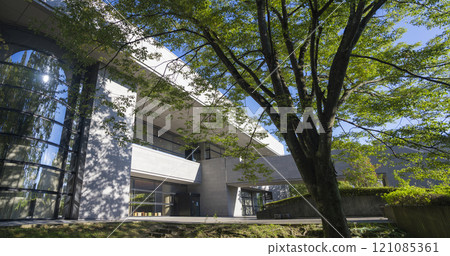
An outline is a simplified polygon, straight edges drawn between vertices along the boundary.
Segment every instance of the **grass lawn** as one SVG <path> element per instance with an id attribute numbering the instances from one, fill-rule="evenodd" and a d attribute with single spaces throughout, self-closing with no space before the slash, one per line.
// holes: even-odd
<path id="1" fill-rule="evenodd" d="M 139 222 L 127 222 L 122 225 L 110 237 L 145 238 L 165 237 L 170 238 L 232 238 L 283 238 L 306 237 L 318 238 L 322 237 L 321 224 L 276 225 L 272 224 L 268 225 L 250 224 L 175 224 L 148 222 Z M 120 223 L 87 223 L 82 224 L 44 225 L 34 227 L 0 227 L 0 238 L 26 238 L 49 237 L 56 238 L 60 237 L 73 238 L 106 238 Z M 385 223 L 369 224 L 359 224 L 349 223 L 353 237 L 405 237 L 406 233 L 400 230 L 394 225 Z"/>

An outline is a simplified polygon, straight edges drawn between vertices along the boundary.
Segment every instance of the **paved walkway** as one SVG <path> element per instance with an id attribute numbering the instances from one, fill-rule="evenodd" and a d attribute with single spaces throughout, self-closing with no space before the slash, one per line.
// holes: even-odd
<path id="1" fill-rule="evenodd" d="M 10 221 L 0 222 L 0 227 L 11 226 L 33 227 L 43 225 L 60 225 L 101 223 L 115 223 L 125 221 L 125 222 L 142 221 L 172 223 L 183 224 L 310 224 L 321 223 L 321 220 L 317 218 L 289 219 L 256 219 L 256 217 L 194 217 L 163 216 L 159 217 L 130 217 L 124 220 L 105 221 L 97 220 L 40 220 Z M 352 218 L 347 218 L 349 222 L 370 223 L 389 223 L 388 218 L 378 217 L 350 217 Z"/>
<path id="2" fill-rule="evenodd" d="M 143 221 L 160 222 L 168 223 L 189 224 L 215 224 L 213 223 L 222 224 L 308 224 L 321 223 L 321 220 L 317 218 L 288 219 L 256 219 L 256 217 L 183 217 L 172 216 L 168 217 L 131 217 L 126 220 L 140 221 L 139 220 Z M 387 218 L 379 217 L 357 217 L 353 218 L 347 218 L 349 222 L 381 223 L 387 223 L 389 222 Z"/>

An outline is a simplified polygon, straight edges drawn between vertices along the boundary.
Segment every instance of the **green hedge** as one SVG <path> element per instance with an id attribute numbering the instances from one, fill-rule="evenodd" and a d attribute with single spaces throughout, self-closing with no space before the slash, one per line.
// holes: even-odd
<path id="1" fill-rule="evenodd" d="M 341 196 L 382 196 L 383 194 L 390 193 L 396 190 L 398 188 L 388 187 L 363 187 L 361 188 L 344 188 L 340 189 L 340 192 Z"/>
<path id="2" fill-rule="evenodd" d="M 450 190 L 447 188 L 427 189 L 419 187 L 408 186 L 406 187 L 402 187 L 397 190 L 383 196 L 383 197 L 389 205 L 397 206 L 446 206 L 450 205 Z"/>
<path id="3" fill-rule="evenodd" d="M 390 193 L 396 190 L 398 188 L 388 187 L 364 187 L 362 188 L 341 188 L 340 191 L 342 197 L 363 196 L 381 196 L 387 193 Z M 272 202 L 266 204 L 266 206 L 271 206 L 287 204 L 294 203 L 296 200 L 301 199 L 301 196 L 296 196 L 288 198 Z M 303 196 L 307 199 L 311 197 L 310 194 L 306 194 Z"/>
<path id="4" fill-rule="evenodd" d="M 293 196 L 295 197 L 291 197 L 283 199 L 276 201 L 270 202 L 265 204 L 265 206 L 269 206 L 282 205 L 285 203 L 290 203 L 301 198 L 301 196 Z M 303 196 L 308 199 L 310 196 L 311 195 L 307 194 Z"/>

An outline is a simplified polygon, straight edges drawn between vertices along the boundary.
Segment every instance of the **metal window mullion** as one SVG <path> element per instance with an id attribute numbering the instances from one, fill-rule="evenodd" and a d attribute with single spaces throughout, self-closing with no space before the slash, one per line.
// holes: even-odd
<path id="1" fill-rule="evenodd" d="M 21 64 L 8 62 L 2 61 L 0 61 L 0 64 L 7 65 L 15 66 L 21 68 L 23 68 L 36 73 L 45 74 L 44 71 L 39 70 L 26 66 L 25 66 Z M 64 81 L 63 81 L 58 78 L 54 79 L 61 83 L 65 85 L 69 88 L 71 86 Z"/>
<path id="2" fill-rule="evenodd" d="M 64 217 L 71 219 L 78 219 L 81 193 L 81 189 L 83 182 L 85 164 L 89 133 L 91 121 L 90 116 L 93 110 L 95 90 L 97 84 L 98 72 L 100 63 L 96 63 L 87 69 L 85 76 L 85 82 L 83 82 L 83 87 L 80 98 L 81 100 L 79 108 L 80 116 L 77 130 L 79 131 L 75 144 L 76 145 L 78 154 L 73 159 L 71 167 L 75 169 L 72 170 L 75 172 L 69 185 L 70 185 L 69 189 L 72 195 L 70 199 L 68 208 L 64 209 Z"/>
<path id="3" fill-rule="evenodd" d="M 12 136 L 24 139 L 37 141 L 48 144 L 53 146 L 58 147 L 69 152 L 75 152 L 75 151 L 65 147 L 56 143 L 29 136 L 24 135 L 20 135 L 12 133 L 8 133 L 0 132 L 0 135 Z"/>
<path id="4" fill-rule="evenodd" d="M 39 91 L 37 91 L 26 88 L 23 87 L 10 84 L 5 84 L 3 82 L 0 86 L 5 86 L 11 88 L 19 89 L 22 90 L 27 91 L 33 94 L 38 94 L 43 96 L 49 99 L 53 100 L 62 104 L 63 104 L 68 110 L 73 111 L 75 110 L 67 103 L 59 99 L 49 95 L 43 92 Z"/>
<path id="5" fill-rule="evenodd" d="M 37 118 L 45 120 L 59 125 L 66 129 L 75 134 L 76 132 L 77 131 L 72 131 L 72 127 L 68 127 L 66 126 L 62 123 L 53 119 L 40 115 L 34 113 L 12 108 L 0 107 L 0 111 L 7 111 L 14 112 L 26 115 L 37 117 Z"/>
<path id="6" fill-rule="evenodd" d="M 69 90 L 68 95 L 68 101 L 71 106 L 76 106 L 81 79 L 80 75 L 74 75 L 72 81 L 72 85 Z M 54 218 L 57 219 L 59 211 L 61 198 L 61 191 L 63 186 L 65 173 L 60 173 L 57 192 L 58 190 L 54 212 Z M 63 129 L 63 135 L 62 133 L 60 144 L 63 145 L 69 145 L 71 138 L 71 132 Z M 62 162 L 62 169 L 66 169 L 67 159 L 68 155 L 68 151 L 62 150 L 58 150 L 58 157 L 61 156 Z M 64 119 L 64 126 L 71 126 L 73 122 L 74 113 L 68 110 Z"/>
<path id="7" fill-rule="evenodd" d="M 33 162 L 23 161 L 16 160 L 10 159 L 6 159 L 2 158 L 4 159 L 0 159 L 0 162 L 15 163 L 13 164 L 29 165 L 44 168 L 53 170 L 61 172 L 70 173 L 74 173 L 61 168 L 42 164 Z"/>
<path id="8" fill-rule="evenodd" d="M 30 192 L 35 193 L 46 194 L 57 195 L 58 193 L 59 192 L 48 190 L 37 189 L 21 188 L 4 187 L 0 187 L 0 191 L 4 191 L 19 192 Z M 61 193 L 59 194 L 66 195 L 71 195 L 71 193 Z"/>

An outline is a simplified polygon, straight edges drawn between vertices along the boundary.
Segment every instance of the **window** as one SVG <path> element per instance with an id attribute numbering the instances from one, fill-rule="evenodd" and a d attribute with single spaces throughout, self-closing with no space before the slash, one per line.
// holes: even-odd
<path id="1" fill-rule="evenodd" d="M 174 199 L 175 194 L 179 192 L 187 192 L 187 186 L 179 184 L 165 182 L 161 185 L 162 181 L 156 181 L 147 179 L 132 177 L 131 182 L 130 200 L 129 215 L 138 217 L 155 216 L 172 216 Z"/>
<path id="2" fill-rule="evenodd" d="M 272 195 L 272 192 L 260 190 L 253 191 L 251 190 L 246 190 L 242 189 L 241 191 L 241 195 L 242 211 L 243 216 L 247 216 L 256 215 L 256 212 L 263 210 L 265 202 L 265 200 L 264 195 L 268 194 Z"/>
<path id="3" fill-rule="evenodd" d="M 77 115 L 73 109 L 78 97 L 79 89 L 71 87 L 62 64 L 58 59 L 47 53 L 10 44 L 8 52 L 2 51 L 0 62 L 0 219 L 7 219 L 56 218 L 62 215 L 63 202 L 71 197 L 66 190 L 68 181 L 72 172 L 69 159 L 77 154 L 72 147 L 77 134 L 73 128 Z"/>
<path id="4" fill-rule="evenodd" d="M 204 158 L 205 160 L 217 158 L 223 157 L 222 156 L 224 152 L 224 149 L 217 145 L 210 142 L 204 142 L 204 146 L 205 150 Z"/>
<path id="5" fill-rule="evenodd" d="M 242 215 L 244 216 L 248 216 L 255 215 L 253 204 L 252 192 L 243 190 L 241 192 L 242 212 L 243 210 Z"/>
<path id="6" fill-rule="evenodd" d="M 152 148 L 153 149 L 168 153 L 173 155 L 185 158 L 184 142 L 180 136 L 176 134 L 169 131 L 166 132 L 160 136 L 158 136 L 158 132 L 161 128 L 153 124 L 151 131 L 153 132 L 152 137 L 148 138 L 148 131 L 149 133 L 148 125 L 152 125 L 143 120 L 142 133 L 143 134 L 142 139 L 137 138 L 135 130 L 135 137 L 134 142 L 140 145 Z"/>

